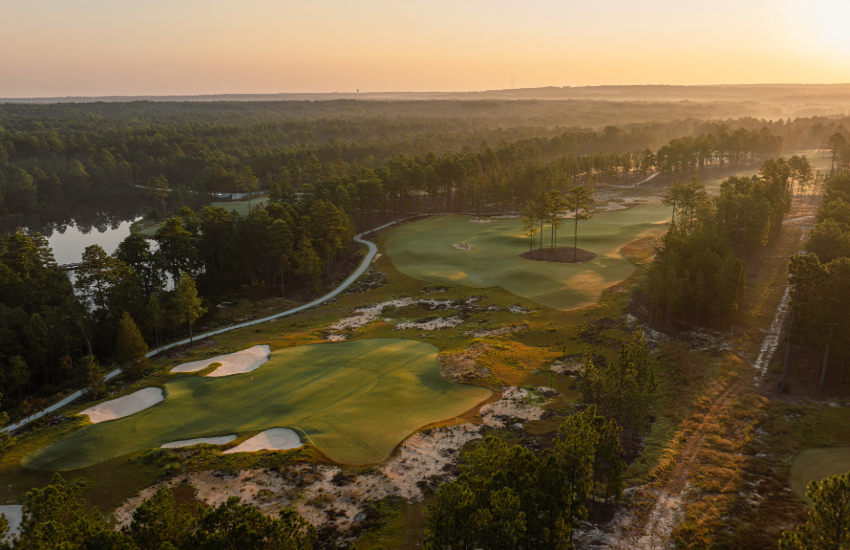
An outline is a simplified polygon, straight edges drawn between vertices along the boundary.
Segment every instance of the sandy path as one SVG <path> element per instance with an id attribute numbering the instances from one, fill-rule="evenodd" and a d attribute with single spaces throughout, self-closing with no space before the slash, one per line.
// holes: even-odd
<path id="1" fill-rule="evenodd" d="M 177 448 L 188 447 L 201 444 L 220 445 L 224 445 L 231 442 L 237 438 L 236 434 L 230 435 L 214 437 L 199 438 L 184 440 L 180 440 L 163 444 L 160 448 Z"/>
<path id="2" fill-rule="evenodd" d="M 18 505 L 4 505 L 0 507 L 0 513 L 5 515 L 9 525 L 9 531 L 2 541 L 9 541 L 11 537 L 18 534 L 18 532 L 22 518 L 22 506 Z"/>
<path id="3" fill-rule="evenodd" d="M 268 361 L 270 350 L 269 345 L 257 345 L 245 350 L 204 360 L 185 363 L 173 368 L 170 373 L 196 372 L 206 368 L 215 363 L 221 363 L 219 367 L 207 377 L 221 377 L 250 372 L 257 369 Z"/>
<path id="4" fill-rule="evenodd" d="M 290 429 L 282 428 L 274 428 L 265 431 L 247 440 L 233 448 L 225 451 L 221 454 L 230 454 L 242 452 L 254 452 L 262 450 L 285 450 L 294 449 L 302 446 L 303 444 L 297 433 Z"/>
<path id="5" fill-rule="evenodd" d="M 148 387 L 125 396 L 99 404 L 89 408 L 79 413 L 81 415 L 88 415 L 91 422 L 96 423 L 112 420 L 130 415 L 150 407 L 164 400 L 163 389 L 156 387 Z"/>

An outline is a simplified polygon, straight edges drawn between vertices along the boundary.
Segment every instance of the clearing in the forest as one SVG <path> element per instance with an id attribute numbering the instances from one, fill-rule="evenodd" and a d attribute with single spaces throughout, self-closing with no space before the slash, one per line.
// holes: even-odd
<path id="1" fill-rule="evenodd" d="M 671 209 L 665 205 L 634 206 L 626 211 L 597 213 L 592 220 L 579 222 L 578 247 L 597 255 L 587 263 L 569 264 L 526 260 L 519 255 L 529 251 L 529 238 L 522 235 L 522 219 L 494 219 L 489 223 L 470 223 L 470 216 L 453 215 L 437 216 L 401 226 L 389 235 L 386 246 L 387 253 L 396 268 L 408 276 L 431 283 L 459 284 L 474 288 L 501 287 L 510 292 L 554 309 L 563 310 L 585 307 L 596 303 L 605 289 L 629 277 L 636 268 L 619 252 L 623 246 L 641 237 L 663 234 L 667 229 Z M 573 244 L 573 222 L 567 219 L 558 234 L 558 248 L 571 248 Z M 550 229 L 545 225 L 543 233 L 543 248 L 550 248 Z M 461 242 L 470 248 L 461 250 L 455 246 Z M 535 248 L 541 243 L 538 235 Z"/>
<path id="2" fill-rule="evenodd" d="M 24 467 L 40 470 L 69 470 L 89 466 L 109 459 L 180 440 L 259 432 L 271 428 L 291 428 L 297 430 L 303 441 L 312 444 L 332 460 L 345 464 L 360 465 L 385 460 L 403 439 L 424 425 L 459 416 L 493 394 L 489 389 L 447 381 L 440 374 L 436 347 L 428 343 L 397 339 L 366 339 L 351 342 L 301 346 L 275 351 L 267 363 L 254 372 L 221 378 L 181 376 L 165 385 L 166 399 L 155 406 L 127 417 L 90 426 L 24 458 Z"/>

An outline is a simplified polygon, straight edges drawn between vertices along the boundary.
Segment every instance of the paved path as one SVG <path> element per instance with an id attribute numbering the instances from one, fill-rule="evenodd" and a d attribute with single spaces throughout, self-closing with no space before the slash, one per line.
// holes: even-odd
<path id="1" fill-rule="evenodd" d="M 361 238 L 368 232 L 364 232 L 353 237 L 355 241 L 367 245 L 368 251 L 361 264 L 354 273 L 349 276 L 343 283 L 329 293 L 307 304 L 270 316 L 196 335 L 193 339 L 201 339 L 280 318 L 309 309 L 325 302 L 339 295 L 359 278 L 368 268 L 376 254 L 377 248 L 375 244 Z M 70 395 L 58 402 L 18 422 L 2 428 L 3 432 L 15 430 L 47 414 L 55 411 L 82 397 L 84 390 L 80 390 Z M 151 357 L 162 351 L 189 343 L 189 339 L 171 343 L 148 353 L 146 357 Z M 108 380 L 118 375 L 122 369 L 115 369 L 104 376 Z M 398 223 L 394 221 L 376 228 L 372 231 L 374 232 Z M 403 221 L 410 218 L 404 218 L 397 221 Z"/>

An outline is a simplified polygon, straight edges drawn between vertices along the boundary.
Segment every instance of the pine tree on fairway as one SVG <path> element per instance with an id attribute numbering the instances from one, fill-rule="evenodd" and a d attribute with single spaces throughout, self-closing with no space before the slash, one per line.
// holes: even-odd
<path id="1" fill-rule="evenodd" d="M 148 365 L 148 359 L 144 356 L 148 351 L 148 346 L 136 324 L 129 313 L 125 311 L 119 323 L 116 350 L 116 360 L 129 379 L 140 379 Z"/>
<path id="2" fill-rule="evenodd" d="M 593 218 L 593 214 L 589 210 L 594 201 L 592 196 L 585 187 L 575 187 L 566 193 L 564 197 L 567 210 L 574 211 L 574 261 L 577 261 L 577 230 L 579 220 L 589 220 Z"/>

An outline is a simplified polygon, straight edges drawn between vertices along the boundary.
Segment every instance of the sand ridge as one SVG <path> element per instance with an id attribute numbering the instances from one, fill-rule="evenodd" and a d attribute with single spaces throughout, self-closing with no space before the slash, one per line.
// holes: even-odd
<path id="1" fill-rule="evenodd" d="M 250 372 L 257 369 L 268 361 L 270 350 L 269 345 L 257 345 L 241 351 L 208 359 L 181 364 L 172 369 L 171 373 L 197 372 L 217 363 L 222 364 L 217 369 L 208 375 L 208 377 L 221 377 Z"/>
<path id="2" fill-rule="evenodd" d="M 79 413 L 81 415 L 88 415 L 91 423 L 97 423 L 124 417 L 148 408 L 164 400 L 163 389 L 156 387 L 149 387 L 135 392 L 131 394 L 93 406 Z"/>
<path id="3" fill-rule="evenodd" d="M 302 447 L 303 443 L 297 433 L 290 429 L 284 428 L 273 428 L 264 431 L 245 441 L 235 447 L 224 451 L 223 454 L 230 454 L 242 452 L 254 452 L 262 450 L 288 450 Z"/>
<path id="4" fill-rule="evenodd" d="M 184 440 L 180 440 L 163 444 L 160 448 L 180 448 L 203 444 L 216 445 L 224 445 L 231 442 L 238 437 L 234 434 L 230 435 L 214 437 L 198 438 Z"/>

